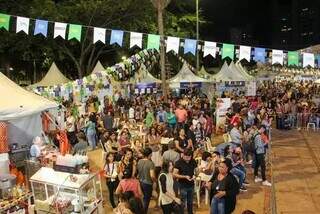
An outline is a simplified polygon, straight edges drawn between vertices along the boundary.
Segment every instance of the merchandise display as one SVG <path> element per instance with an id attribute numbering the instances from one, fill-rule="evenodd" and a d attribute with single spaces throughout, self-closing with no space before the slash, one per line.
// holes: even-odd
<path id="1" fill-rule="evenodd" d="M 100 213 L 99 210 L 102 209 L 102 195 L 100 178 L 98 174 L 85 174 L 79 175 L 56 171 L 50 168 L 42 167 L 39 171 L 32 176 L 30 180 L 31 184 L 31 187 L 35 202 L 35 210 L 39 213 L 73 213 Z"/>

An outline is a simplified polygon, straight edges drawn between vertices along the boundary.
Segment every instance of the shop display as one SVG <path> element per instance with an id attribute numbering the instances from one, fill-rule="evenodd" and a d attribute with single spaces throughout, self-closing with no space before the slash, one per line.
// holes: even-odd
<path id="1" fill-rule="evenodd" d="M 98 174 L 72 174 L 64 172 L 58 172 L 50 168 L 42 167 L 38 172 L 31 177 L 30 181 L 35 203 L 35 210 L 39 213 L 102 213 L 102 195 L 100 178 Z"/>
<path id="2" fill-rule="evenodd" d="M 30 194 L 21 186 L 17 186 L 16 183 L 16 176 L 15 176 L 8 174 L 1 174 L 0 177 L 0 213 L 9 213 L 16 212 L 22 210 L 23 210 L 28 207 L 28 204 L 30 204 L 30 200 L 31 194 Z"/>

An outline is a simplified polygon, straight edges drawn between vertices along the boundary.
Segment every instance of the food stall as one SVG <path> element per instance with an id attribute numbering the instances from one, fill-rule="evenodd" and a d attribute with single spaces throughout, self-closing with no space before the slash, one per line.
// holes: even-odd
<path id="1" fill-rule="evenodd" d="M 31 177 L 30 182 L 35 205 L 35 211 L 38 213 L 79 213 L 84 214 L 99 213 L 103 213 L 103 209 L 102 205 L 103 201 L 100 176 L 97 174 L 73 174 L 65 172 L 59 172 L 52 169 L 53 168 L 42 167 L 38 172 Z"/>

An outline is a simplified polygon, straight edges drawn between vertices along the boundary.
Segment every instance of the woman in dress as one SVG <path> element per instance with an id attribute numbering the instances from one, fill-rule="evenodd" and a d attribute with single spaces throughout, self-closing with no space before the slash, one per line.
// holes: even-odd
<path id="1" fill-rule="evenodd" d="M 110 152 L 109 152 L 106 157 L 106 162 L 104 168 L 106 180 L 106 184 L 108 188 L 109 192 L 109 200 L 113 208 L 117 207 L 114 199 L 114 193 L 117 188 L 118 184 L 119 184 L 117 164 L 114 161 L 114 154 Z"/>

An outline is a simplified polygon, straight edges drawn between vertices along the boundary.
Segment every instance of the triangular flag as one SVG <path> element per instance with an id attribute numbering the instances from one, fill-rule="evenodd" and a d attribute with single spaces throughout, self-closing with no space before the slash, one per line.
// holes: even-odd
<path id="1" fill-rule="evenodd" d="M 171 51 L 172 50 L 177 53 L 179 53 L 180 39 L 177 37 L 168 37 L 167 40 L 167 46 L 166 51 L 167 53 Z"/>
<path id="2" fill-rule="evenodd" d="M 314 68 L 314 64 L 315 60 L 314 54 L 310 53 L 303 53 L 303 67 L 307 67 L 309 65 L 313 68 Z"/>
<path id="3" fill-rule="evenodd" d="M 282 65 L 283 65 L 284 54 L 282 50 L 272 50 L 272 64 L 274 64 L 278 63 Z"/>
<path id="4" fill-rule="evenodd" d="M 130 48 L 134 47 L 136 45 L 141 48 L 142 48 L 142 40 L 143 36 L 142 33 L 131 32 L 130 35 Z"/>
<path id="5" fill-rule="evenodd" d="M 251 56 L 251 47 L 247 46 L 240 46 L 239 55 L 239 60 L 245 59 L 249 62 L 250 62 Z"/>
<path id="6" fill-rule="evenodd" d="M 263 63 L 265 63 L 266 59 L 265 49 L 263 48 L 253 48 L 255 49 L 254 52 L 254 59 L 256 62 L 260 62 L 259 61 Z"/>
<path id="7" fill-rule="evenodd" d="M 184 54 L 188 53 L 189 52 L 193 54 L 194 55 L 196 54 L 196 50 L 197 42 L 196 40 L 186 39 L 185 38 L 184 50 Z"/>
<path id="8" fill-rule="evenodd" d="M 320 54 L 317 54 L 316 56 L 317 64 L 318 68 L 320 68 Z"/>
<path id="9" fill-rule="evenodd" d="M 289 51 L 288 54 L 288 66 L 293 65 L 294 65 L 298 66 L 299 64 L 299 56 L 298 52 Z"/>
<path id="10" fill-rule="evenodd" d="M 17 33 L 21 31 L 26 32 L 24 33 L 29 34 L 29 26 L 30 20 L 29 18 L 21 17 L 17 17 L 16 29 L 16 33 Z"/>
<path id="11" fill-rule="evenodd" d="M 99 28 L 95 27 L 94 30 L 94 35 L 93 42 L 95 43 L 99 41 L 101 41 L 104 45 L 105 43 L 106 33 L 106 29 L 102 28 Z"/>
<path id="12" fill-rule="evenodd" d="M 58 37 L 59 36 L 63 38 L 64 40 L 65 38 L 67 25 L 66 23 L 56 22 L 55 21 L 54 28 L 54 38 Z"/>
<path id="13" fill-rule="evenodd" d="M 222 59 L 226 58 L 227 57 L 228 57 L 233 60 L 234 58 L 234 45 L 230 44 L 223 44 L 222 53 Z"/>
<path id="14" fill-rule="evenodd" d="M 70 40 L 74 38 L 79 41 L 81 41 L 82 27 L 81 25 L 71 24 L 69 26 L 68 40 Z"/>
<path id="15" fill-rule="evenodd" d="M 205 41 L 204 44 L 204 53 L 203 57 L 207 57 L 205 56 L 210 55 L 215 58 L 216 57 L 217 47 L 215 42 L 211 42 Z"/>
<path id="16" fill-rule="evenodd" d="M 149 34 L 148 33 L 148 38 L 147 49 L 154 49 L 159 50 L 160 44 L 160 37 L 159 35 Z"/>
<path id="17" fill-rule="evenodd" d="M 42 20 L 36 20 L 34 32 L 34 35 L 41 34 L 46 37 L 47 37 L 48 25 L 48 21 Z"/>
<path id="18" fill-rule="evenodd" d="M 3 28 L 7 30 L 8 31 L 9 29 L 10 15 L 0 13 L 0 28 Z"/>
<path id="19" fill-rule="evenodd" d="M 110 43 L 111 45 L 116 43 L 121 47 L 122 47 L 123 39 L 124 32 L 119 30 L 112 30 L 111 35 Z"/>

